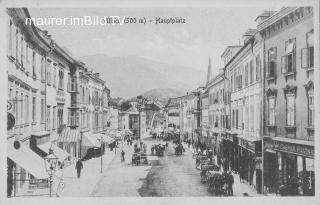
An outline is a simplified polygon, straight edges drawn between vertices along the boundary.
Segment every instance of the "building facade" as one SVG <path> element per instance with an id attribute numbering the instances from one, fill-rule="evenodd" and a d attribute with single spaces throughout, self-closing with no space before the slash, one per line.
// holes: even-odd
<path id="1" fill-rule="evenodd" d="M 265 104 L 264 111 L 264 166 L 265 186 L 268 192 L 277 192 L 282 185 L 289 185 L 294 180 L 300 180 L 303 185 L 303 195 L 314 195 L 314 82 L 314 64 L 313 9 L 310 7 L 289 7 L 283 9 L 267 19 L 259 23 L 258 28 L 265 42 L 265 51 L 264 56 L 265 62 L 265 74 L 264 87 L 265 95 L 264 100 Z"/>
<path id="2" fill-rule="evenodd" d="M 7 143 L 8 189 L 7 196 L 29 195 L 34 190 L 48 187 L 48 174 L 44 166 L 44 157 L 48 155 L 49 148 L 53 148 L 58 158 L 59 170 L 82 156 L 83 137 L 80 132 L 86 129 L 97 132 L 103 129 L 102 117 L 107 114 L 107 100 L 110 93 L 105 86 L 105 82 L 96 74 L 87 72 L 83 63 L 76 61 L 68 51 L 57 44 L 47 32 L 25 22 L 25 18 L 31 18 L 27 8 L 9 8 L 7 12 L 7 57 L 8 93 L 7 98 L 8 110 L 8 122 L 12 123 L 14 127 L 8 127 Z M 97 140 L 95 145 L 90 144 L 85 146 L 100 146 Z M 95 114 L 90 116 L 90 110 Z M 95 113 L 99 113 L 98 117 Z"/>

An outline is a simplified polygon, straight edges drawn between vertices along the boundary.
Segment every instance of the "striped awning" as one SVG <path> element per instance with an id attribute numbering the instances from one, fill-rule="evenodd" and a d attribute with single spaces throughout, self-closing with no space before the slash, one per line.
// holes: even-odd
<path id="1" fill-rule="evenodd" d="M 25 145 L 23 143 L 19 142 L 20 147 L 14 148 L 14 140 L 8 140 L 7 143 L 7 155 L 10 159 L 23 168 L 29 173 L 38 179 L 43 179 L 48 178 L 48 174 L 45 167 L 44 159 L 42 158 Z"/>
<path id="2" fill-rule="evenodd" d="M 60 135 L 58 141 L 61 142 L 78 142 L 81 138 L 80 132 L 77 130 L 73 130 L 69 128 L 67 128 L 63 130 Z"/>

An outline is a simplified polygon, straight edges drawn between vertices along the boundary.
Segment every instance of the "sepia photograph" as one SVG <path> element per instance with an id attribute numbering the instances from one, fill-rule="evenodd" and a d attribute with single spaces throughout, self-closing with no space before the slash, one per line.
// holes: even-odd
<path id="1" fill-rule="evenodd" d="M 108 197 L 226 197 L 269 197 L 275 199 L 291 196 L 303 197 L 316 195 L 316 146 L 316 119 L 318 94 L 315 70 L 319 69 L 318 36 L 319 19 L 315 20 L 315 15 L 320 9 L 309 4 L 296 6 L 271 4 L 232 6 L 175 7 L 170 5 L 165 7 L 122 6 L 112 7 L 62 7 L 14 6 L 5 8 L 5 76 L 7 87 L 2 95 L 6 100 L 7 116 L 5 169 L 7 199 L 23 198 Z"/>

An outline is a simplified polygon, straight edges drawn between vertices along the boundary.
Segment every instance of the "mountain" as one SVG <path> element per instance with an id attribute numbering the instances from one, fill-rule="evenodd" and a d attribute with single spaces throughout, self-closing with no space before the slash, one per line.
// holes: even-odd
<path id="1" fill-rule="evenodd" d="M 80 57 L 79 60 L 83 62 L 96 73 L 100 73 L 102 79 L 106 80 L 106 85 L 110 88 L 112 97 L 118 97 L 129 98 L 140 94 L 152 89 L 165 88 L 169 88 L 186 92 L 191 89 L 194 89 L 205 82 L 205 71 L 201 71 L 191 68 L 183 66 L 164 63 L 136 56 L 127 56 L 113 57 L 102 54 L 95 54 L 97 55 L 92 55 Z"/>
<path id="2" fill-rule="evenodd" d="M 185 93 L 179 90 L 177 90 L 170 88 L 155 88 L 157 89 L 152 89 L 140 95 L 153 99 L 157 99 L 158 100 L 164 105 L 166 104 L 169 98 L 177 97 L 185 95 Z"/>

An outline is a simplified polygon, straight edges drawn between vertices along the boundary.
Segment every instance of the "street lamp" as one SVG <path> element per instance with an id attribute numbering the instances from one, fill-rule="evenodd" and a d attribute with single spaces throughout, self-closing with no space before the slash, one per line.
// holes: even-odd
<path id="1" fill-rule="evenodd" d="M 145 102 L 146 104 L 147 99 L 140 95 L 141 96 L 137 96 L 137 102 L 138 102 L 136 106 L 139 112 L 139 139 L 141 142 L 141 129 L 142 125 L 141 122 L 142 124 L 141 119 L 141 113 L 144 108 Z"/>
<path id="2" fill-rule="evenodd" d="M 53 176 L 56 170 L 58 162 L 58 158 L 57 157 L 53 152 L 52 146 L 51 148 L 50 146 L 49 153 L 46 157 L 44 157 L 45 166 L 46 170 L 49 175 L 49 190 L 50 190 L 49 195 L 51 198 L 52 194 L 52 188 Z"/>
<path id="3" fill-rule="evenodd" d="M 101 146 L 100 150 L 101 148 L 100 152 L 101 156 L 101 166 L 100 173 L 102 173 L 103 161 L 104 148 L 103 144 L 104 146 L 103 141 L 103 137 L 101 133 L 101 139 L 100 140 Z"/>

